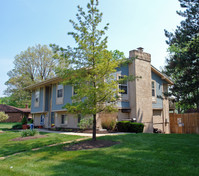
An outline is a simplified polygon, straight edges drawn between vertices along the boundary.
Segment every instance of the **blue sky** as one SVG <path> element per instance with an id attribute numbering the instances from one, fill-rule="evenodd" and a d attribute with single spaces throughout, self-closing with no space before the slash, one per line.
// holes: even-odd
<path id="1" fill-rule="evenodd" d="M 67 33 L 73 31 L 71 24 L 69 23 L 69 19 L 75 20 L 75 15 L 77 12 L 77 5 L 85 7 L 89 0 L 0 0 L 0 97 L 4 96 L 3 91 L 7 88 L 4 84 L 8 79 L 7 72 L 15 67 L 13 63 L 15 55 L 16 55 L 25 50 L 30 46 L 34 46 L 36 44 L 46 44 L 55 43 L 63 47 L 70 45 L 74 45 L 74 41 Z M 165 65 L 165 59 L 167 55 L 167 46 L 165 42 L 164 29 L 171 31 L 173 32 L 182 19 L 176 14 L 176 10 L 180 10 L 180 5 L 178 0 L 108 0 L 100 0 L 99 8 L 103 13 L 103 24 L 110 23 L 109 30 L 107 33 L 108 39 L 108 49 L 113 50 L 117 49 L 124 52 L 127 58 L 129 51 L 137 48 L 141 46 L 144 50 L 152 55 L 152 64 L 158 68 Z"/>

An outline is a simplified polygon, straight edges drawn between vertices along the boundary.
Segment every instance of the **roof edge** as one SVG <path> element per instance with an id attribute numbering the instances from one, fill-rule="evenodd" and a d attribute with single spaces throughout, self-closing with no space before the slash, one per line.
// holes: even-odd
<path id="1" fill-rule="evenodd" d="M 151 70 L 155 73 L 161 77 L 161 79 L 165 80 L 167 82 L 172 85 L 174 84 L 173 81 L 170 80 L 167 76 L 162 73 L 152 65 L 151 66 Z"/>

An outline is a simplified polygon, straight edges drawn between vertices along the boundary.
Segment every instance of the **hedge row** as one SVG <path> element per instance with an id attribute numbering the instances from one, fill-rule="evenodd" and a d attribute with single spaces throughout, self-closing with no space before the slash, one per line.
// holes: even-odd
<path id="1" fill-rule="evenodd" d="M 141 133 L 143 132 L 144 124 L 140 123 L 133 122 L 127 121 L 121 121 L 117 122 L 116 126 L 118 131 L 121 132 L 130 132 Z"/>

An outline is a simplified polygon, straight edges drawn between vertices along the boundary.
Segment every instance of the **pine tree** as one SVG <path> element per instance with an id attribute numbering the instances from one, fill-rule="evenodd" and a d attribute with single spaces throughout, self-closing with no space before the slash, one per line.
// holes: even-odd
<path id="1" fill-rule="evenodd" d="M 185 18 L 177 28 L 173 34 L 165 30 L 165 34 L 168 39 L 166 42 L 169 46 L 169 51 L 170 55 L 167 60 L 167 64 L 165 68 L 167 74 L 173 77 L 174 85 L 171 89 L 172 93 L 176 98 L 178 102 L 178 105 L 182 107 L 186 110 L 190 108 L 199 108 L 199 54 L 198 50 L 199 46 L 199 0 L 179 0 L 180 4 L 184 11 L 177 11 L 177 14 Z"/>

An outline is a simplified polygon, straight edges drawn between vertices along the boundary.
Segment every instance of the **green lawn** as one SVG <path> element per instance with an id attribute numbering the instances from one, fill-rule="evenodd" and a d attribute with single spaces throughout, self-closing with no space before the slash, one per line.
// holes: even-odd
<path id="1" fill-rule="evenodd" d="M 4 160 L 0 160 L 0 175 L 21 175 L 19 176 L 28 175 L 72 176 L 102 176 L 130 176 L 134 175 L 141 176 L 152 176 L 156 175 L 161 176 L 167 175 L 172 176 L 184 175 L 185 176 L 189 175 L 191 176 L 198 175 L 199 171 L 199 135 L 188 135 L 172 134 L 168 135 L 160 134 L 125 134 L 127 135 L 101 137 L 97 139 L 102 139 L 120 141 L 120 144 L 111 147 L 98 149 L 75 151 L 64 151 L 62 145 L 43 149 L 38 151 L 29 151 L 19 155 L 13 156 Z"/>
<path id="2" fill-rule="evenodd" d="M 11 129 L 13 125 L 19 124 L 21 123 L 0 123 L 0 130 L 6 130 Z"/>

